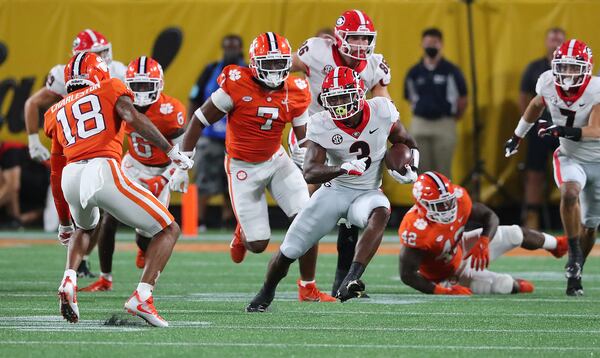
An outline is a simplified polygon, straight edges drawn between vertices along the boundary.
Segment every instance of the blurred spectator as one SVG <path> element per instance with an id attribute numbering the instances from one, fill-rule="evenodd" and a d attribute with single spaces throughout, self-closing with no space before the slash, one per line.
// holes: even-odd
<path id="1" fill-rule="evenodd" d="M 3 219 L 0 225 L 4 228 L 16 228 L 39 221 L 43 215 L 49 184 L 49 171 L 47 167 L 30 159 L 26 145 L 16 142 L 0 142 L 0 209 L 3 213 Z"/>
<path id="2" fill-rule="evenodd" d="M 206 231 L 206 213 L 209 200 L 211 196 L 224 194 L 221 218 L 223 226 L 235 228 L 235 221 L 228 194 L 227 178 L 224 167 L 226 124 L 226 116 L 221 120 L 204 129 L 202 136 L 198 142 L 196 148 L 195 169 L 196 177 L 195 181 L 198 189 L 198 201 L 199 231 Z M 243 55 L 243 43 L 240 36 L 231 34 L 224 37 L 222 41 L 223 58 L 206 66 L 191 91 L 189 100 L 190 100 L 188 113 L 190 117 L 218 87 L 217 79 L 225 66 L 235 64 L 246 66 Z"/>
<path id="3" fill-rule="evenodd" d="M 524 225 L 533 229 L 540 229 L 540 212 L 545 201 L 544 196 L 546 188 L 546 173 L 550 155 L 559 145 L 558 138 L 545 137 L 541 138 L 537 136 L 537 124 L 527 135 L 528 146 L 525 165 L 525 208 L 522 220 Z M 539 77 L 543 72 L 551 69 L 551 62 L 554 50 L 565 41 L 566 35 L 564 30 L 560 28 L 551 28 L 546 33 L 545 43 L 546 51 L 545 56 L 530 63 L 526 68 L 522 76 L 520 86 L 520 112 L 524 112 L 531 99 L 536 96 L 535 86 Z M 551 117 L 546 109 L 541 118 L 551 122 Z"/>
<path id="4" fill-rule="evenodd" d="M 424 53 L 422 60 L 408 71 L 404 86 L 404 97 L 411 102 L 413 115 L 410 131 L 417 143 L 421 154 L 419 167 L 420 171 L 435 170 L 450 177 L 452 160 L 456 142 L 456 122 L 463 114 L 467 105 L 467 89 L 463 74 L 458 67 L 443 58 L 443 36 L 441 30 L 434 28 L 423 30 L 421 43 Z"/>

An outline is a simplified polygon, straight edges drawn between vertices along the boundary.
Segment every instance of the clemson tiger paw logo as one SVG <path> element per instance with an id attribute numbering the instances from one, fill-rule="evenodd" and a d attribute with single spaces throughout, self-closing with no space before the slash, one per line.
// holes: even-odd
<path id="1" fill-rule="evenodd" d="M 170 103 L 164 103 L 160 105 L 160 110 L 159 110 L 161 114 L 166 115 L 172 113 L 174 109 L 174 106 Z"/>
<path id="2" fill-rule="evenodd" d="M 295 78 L 295 83 L 298 88 L 302 90 L 306 89 L 308 86 L 307 82 L 305 80 L 298 78 L 296 80 Z"/>
<path id="3" fill-rule="evenodd" d="M 419 181 L 417 181 L 413 186 L 412 193 L 414 197 L 419 201 L 422 195 L 423 186 L 421 182 Z"/>
<path id="4" fill-rule="evenodd" d="M 426 220 L 422 219 L 417 219 L 414 223 L 414 227 L 419 230 L 425 230 L 427 226 L 428 225 Z"/>
<path id="5" fill-rule="evenodd" d="M 235 69 L 234 69 L 229 72 L 229 79 L 232 81 L 236 81 L 240 79 L 241 77 L 241 73 L 239 70 Z"/>

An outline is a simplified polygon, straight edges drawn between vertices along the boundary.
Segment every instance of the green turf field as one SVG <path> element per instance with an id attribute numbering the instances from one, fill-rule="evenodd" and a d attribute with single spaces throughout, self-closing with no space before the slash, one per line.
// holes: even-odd
<path id="1" fill-rule="evenodd" d="M 227 253 L 174 253 L 167 269 L 162 275 L 155 292 L 155 302 L 160 313 L 172 326 L 167 329 L 150 328 L 133 317 L 127 326 L 107 326 L 104 322 L 116 313 L 121 319 L 131 317 L 121 313 L 123 304 L 136 286 L 140 271 L 134 267 L 134 251 L 116 253 L 114 271 L 114 292 L 79 293 L 81 321 L 74 325 L 61 321 L 56 293 L 63 272 L 65 249 L 57 245 L 31 245 L 25 239 L 19 247 L 0 247 L 0 357 L 34 356 L 45 357 L 103 357 L 124 356 L 137 357 L 190 355 L 197 356 L 424 356 L 598 356 L 600 352 L 600 269 L 596 258 L 590 258 L 584 277 L 585 298 L 567 298 L 564 294 L 563 261 L 549 257 L 505 257 L 492 264 L 492 269 L 511 273 L 535 281 L 537 292 L 531 295 L 459 298 L 421 295 L 402 285 L 398 277 L 397 257 L 392 255 L 375 256 L 364 277 L 371 298 L 347 303 L 300 303 L 295 301 L 297 265 L 292 266 L 289 277 L 282 282 L 270 313 L 246 314 L 243 308 L 260 286 L 270 254 L 250 255 L 242 265 L 231 264 Z M 334 255 L 322 255 L 319 262 L 318 282 L 322 288 L 330 288 L 336 259 Z M 93 269 L 98 270 L 97 258 L 93 257 Z M 80 288 L 92 280 L 79 280 Z"/>

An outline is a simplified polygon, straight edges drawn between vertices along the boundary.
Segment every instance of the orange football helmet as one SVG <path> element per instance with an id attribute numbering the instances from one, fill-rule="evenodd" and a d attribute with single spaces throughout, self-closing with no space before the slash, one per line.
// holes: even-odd
<path id="1" fill-rule="evenodd" d="M 142 56 L 131 61 L 127 68 L 125 81 L 127 86 L 134 94 L 134 104 L 140 106 L 147 106 L 157 101 L 164 86 L 163 71 L 161 66 L 157 61 L 150 57 Z"/>
<path id="2" fill-rule="evenodd" d="M 436 222 L 444 224 L 452 223 L 456 220 L 458 211 L 457 204 L 457 199 L 454 186 L 447 177 L 437 172 L 429 171 L 420 175 L 417 180 L 413 185 L 412 195 L 419 210 L 426 215 L 427 219 Z"/>
<path id="3" fill-rule="evenodd" d="M 563 88 L 563 90 L 567 90 L 572 87 L 577 87 L 582 85 L 592 76 L 593 60 L 592 51 L 583 41 L 572 39 L 565 42 L 554 51 L 554 59 L 551 61 L 552 69 L 555 79 L 555 84 Z"/>
<path id="4" fill-rule="evenodd" d="M 109 71 L 107 65 L 99 55 L 91 52 L 80 52 L 70 59 L 64 70 L 65 83 L 68 93 L 70 87 L 74 87 L 89 86 L 101 83 L 101 81 L 110 79 Z"/>
<path id="5" fill-rule="evenodd" d="M 365 86 L 363 81 L 357 73 L 348 67 L 340 66 L 329 72 L 326 76 L 322 84 L 322 90 L 319 99 L 322 106 L 327 109 L 334 120 L 342 120 L 353 116 L 364 108 L 365 98 Z"/>
<path id="6" fill-rule="evenodd" d="M 365 13 L 359 10 L 350 10 L 345 12 L 337 19 L 334 33 L 339 50 L 344 54 L 354 59 L 365 60 L 374 52 L 377 34 L 372 21 Z M 353 37 L 365 37 L 365 44 L 350 43 L 348 40 Z"/>
<path id="7" fill-rule="evenodd" d="M 112 47 L 110 42 L 100 33 L 91 29 L 85 29 L 79 33 L 73 41 L 72 48 L 73 55 L 82 52 L 93 52 L 99 54 L 108 65 L 112 62 Z"/>
<path id="8" fill-rule="evenodd" d="M 286 80 L 289 75 L 292 64 L 292 51 L 288 41 L 286 38 L 273 32 L 268 32 L 260 35 L 253 40 L 250 46 L 249 54 L 250 62 L 249 66 L 254 77 L 269 87 L 275 88 L 282 84 Z"/>

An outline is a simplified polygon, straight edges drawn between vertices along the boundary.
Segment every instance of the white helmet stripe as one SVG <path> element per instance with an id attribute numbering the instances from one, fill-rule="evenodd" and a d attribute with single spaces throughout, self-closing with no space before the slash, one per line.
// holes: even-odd
<path id="1" fill-rule="evenodd" d="M 362 26 L 366 25 L 365 17 L 364 16 L 362 12 L 363 11 L 358 10 L 354 10 L 354 11 L 357 15 L 358 16 L 360 21 L 360 25 Z"/>
<path id="2" fill-rule="evenodd" d="M 270 47 L 272 51 L 277 50 L 278 48 L 277 44 L 276 37 L 273 33 L 274 32 L 267 32 L 267 35 L 270 43 Z"/>
<path id="3" fill-rule="evenodd" d="M 86 53 L 84 52 L 80 52 L 80 53 L 76 55 L 76 58 L 73 65 L 72 71 L 73 77 L 79 76 L 81 74 L 80 71 L 81 62 Z"/>
<path id="4" fill-rule="evenodd" d="M 339 67 L 334 68 L 333 79 L 334 88 L 337 88 L 339 86 L 338 77 L 339 71 Z"/>
<path id="5" fill-rule="evenodd" d="M 90 29 L 85 29 L 84 31 L 89 35 L 92 40 L 93 43 L 97 43 L 98 41 L 98 40 L 94 32 Z"/>
<path id="6" fill-rule="evenodd" d="M 436 173 L 429 171 L 425 173 L 425 174 L 432 178 L 436 183 L 438 186 L 438 188 L 442 194 L 446 193 L 446 189 L 444 184 L 443 182 Z"/>
<path id="7" fill-rule="evenodd" d="M 145 74 L 146 70 L 146 56 L 141 56 L 139 62 L 139 73 L 141 74 Z"/>
<path id="8" fill-rule="evenodd" d="M 567 56 L 572 56 L 573 54 L 573 49 L 576 42 L 575 38 L 569 41 L 569 47 L 568 49 Z"/>

